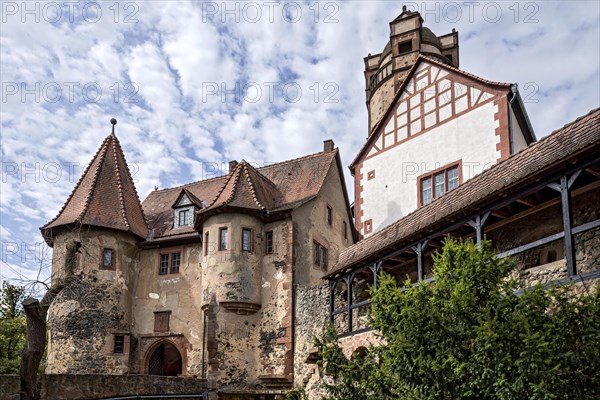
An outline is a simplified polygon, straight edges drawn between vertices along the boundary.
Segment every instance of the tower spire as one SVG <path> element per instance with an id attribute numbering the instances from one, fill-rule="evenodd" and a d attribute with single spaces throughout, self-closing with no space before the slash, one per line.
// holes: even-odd
<path id="1" fill-rule="evenodd" d="M 105 139 L 58 215 L 41 229 L 43 235 L 49 245 L 53 242 L 53 231 L 61 227 L 76 224 L 107 228 L 129 232 L 143 239 L 147 236 L 147 225 L 140 201 L 120 144 L 114 133 L 114 127 L 117 121 L 113 118 L 111 122 L 113 126 L 113 131 Z"/>
<path id="2" fill-rule="evenodd" d="M 110 123 L 111 121 L 112 126 L 112 130 L 111 135 L 115 136 L 115 125 L 117 124 L 117 120 L 115 118 L 111 118 Z"/>

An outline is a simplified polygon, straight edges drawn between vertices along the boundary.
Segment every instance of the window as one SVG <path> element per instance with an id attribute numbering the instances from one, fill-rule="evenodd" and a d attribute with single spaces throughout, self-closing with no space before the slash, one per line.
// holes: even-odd
<path id="1" fill-rule="evenodd" d="M 319 267 L 323 269 L 327 269 L 328 262 L 327 249 L 324 247 L 319 243 L 315 241 L 313 243 L 313 250 L 314 264 Z"/>
<path id="2" fill-rule="evenodd" d="M 209 247 L 209 234 L 208 230 L 205 234 L 205 238 L 204 255 L 206 256 L 208 255 Z"/>
<path id="3" fill-rule="evenodd" d="M 344 220 L 343 225 L 343 235 L 344 239 L 347 239 L 347 224 Z"/>
<path id="4" fill-rule="evenodd" d="M 160 261 L 159 274 L 162 275 L 166 274 L 168 273 L 169 261 L 169 255 L 167 254 L 161 254 L 160 257 Z"/>
<path id="5" fill-rule="evenodd" d="M 243 228 L 242 231 L 242 251 L 249 252 L 253 251 L 252 250 L 252 230 L 248 228 Z"/>
<path id="6" fill-rule="evenodd" d="M 420 207 L 428 204 L 434 199 L 439 197 L 445 193 L 454 189 L 459 186 L 459 167 L 457 164 L 439 171 L 435 172 L 427 176 L 420 178 Z"/>
<path id="7" fill-rule="evenodd" d="M 192 226 L 194 221 L 194 206 L 191 206 L 183 208 L 178 208 L 174 210 L 174 221 L 173 228 L 179 228 L 188 226 Z"/>
<path id="8" fill-rule="evenodd" d="M 180 253 L 173 253 L 175 254 L 171 254 L 171 272 L 172 274 L 177 273 L 179 273 L 180 261 Z"/>
<path id="9" fill-rule="evenodd" d="M 113 250 L 109 248 L 104 248 L 103 250 L 101 267 L 104 269 L 114 269 L 114 263 Z"/>
<path id="10" fill-rule="evenodd" d="M 122 335 L 115 335 L 114 338 L 114 348 L 113 353 L 117 353 L 121 354 L 124 353 L 124 336 Z"/>
<path id="11" fill-rule="evenodd" d="M 187 225 L 186 219 L 187 221 L 187 215 L 189 212 L 190 211 L 186 209 L 184 210 L 180 210 L 179 213 L 179 226 L 183 226 Z"/>
<path id="12" fill-rule="evenodd" d="M 159 271 L 159 275 L 163 275 L 171 273 L 172 274 L 179 273 L 180 265 L 181 258 L 180 253 L 173 253 L 169 254 L 161 254 L 160 256 Z"/>
<path id="13" fill-rule="evenodd" d="M 328 225 L 332 225 L 332 208 L 329 206 L 327 206 L 326 209 L 326 222 Z"/>
<path id="14" fill-rule="evenodd" d="M 228 246 L 227 241 L 228 243 L 228 229 L 226 228 L 219 228 L 219 251 L 222 251 L 227 250 Z"/>
<path id="15" fill-rule="evenodd" d="M 154 315 L 154 332 L 165 332 L 169 331 L 169 323 L 171 311 L 165 311 L 161 312 L 155 312 Z"/>
<path id="16" fill-rule="evenodd" d="M 273 232 L 271 231 L 265 233 L 265 250 L 266 254 L 272 254 L 273 252 Z"/>
<path id="17" fill-rule="evenodd" d="M 398 44 L 398 48 L 399 54 L 407 53 L 412 51 L 412 41 L 409 40 Z"/>

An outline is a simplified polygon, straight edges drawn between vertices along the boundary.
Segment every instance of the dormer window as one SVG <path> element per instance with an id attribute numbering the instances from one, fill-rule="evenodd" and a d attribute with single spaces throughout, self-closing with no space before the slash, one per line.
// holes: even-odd
<path id="1" fill-rule="evenodd" d="M 184 189 L 173 206 L 174 211 L 173 218 L 173 229 L 185 227 L 193 226 L 194 222 L 194 217 L 195 211 L 201 207 L 201 201 L 196 198 L 188 191 Z"/>

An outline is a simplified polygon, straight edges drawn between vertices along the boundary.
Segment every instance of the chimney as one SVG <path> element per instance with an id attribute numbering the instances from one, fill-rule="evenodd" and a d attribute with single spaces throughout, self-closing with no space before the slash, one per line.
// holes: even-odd
<path id="1" fill-rule="evenodd" d="M 239 163 L 235 160 L 231 160 L 233 161 L 229 161 L 229 174 L 231 174 L 237 165 Z"/>
<path id="2" fill-rule="evenodd" d="M 329 139 L 324 141 L 324 152 L 329 152 L 333 151 L 335 147 L 334 144 L 333 140 Z"/>

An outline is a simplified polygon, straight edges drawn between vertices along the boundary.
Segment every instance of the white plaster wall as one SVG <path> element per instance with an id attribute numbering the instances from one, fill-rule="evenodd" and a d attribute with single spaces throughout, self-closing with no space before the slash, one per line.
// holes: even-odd
<path id="1" fill-rule="evenodd" d="M 494 133 L 499 122 L 493 119 L 498 107 L 489 101 L 489 103 L 433 129 L 402 144 L 364 161 L 362 171 L 363 178 L 361 182 L 363 189 L 362 193 L 364 214 L 360 221 L 373 220 L 373 233 L 387 226 L 416 209 L 418 203 L 417 178 L 421 175 L 462 159 L 463 166 L 462 175 L 464 181 L 494 164 L 501 154 L 495 149 L 500 138 Z M 367 180 L 368 173 L 375 169 L 375 179 Z"/>

